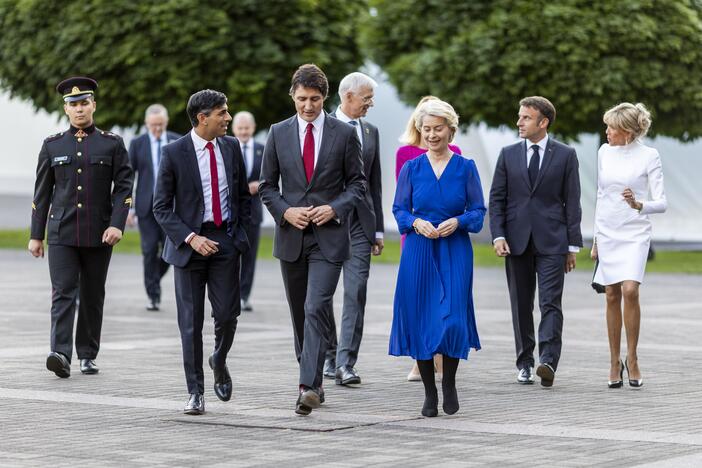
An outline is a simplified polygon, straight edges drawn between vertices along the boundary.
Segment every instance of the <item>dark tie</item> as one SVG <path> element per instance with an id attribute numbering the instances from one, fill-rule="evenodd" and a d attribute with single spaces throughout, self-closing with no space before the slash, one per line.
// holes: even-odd
<path id="1" fill-rule="evenodd" d="M 160 163 L 161 153 L 161 141 L 160 137 L 157 141 L 157 167 Z"/>
<path id="2" fill-rule="evenodd" d="M 358 122 L 354 120 L 352 120 L 348 122 L 350 124 L 354 126 L 354 127 L 358 125 Z"/>
<path id="3" fill-rule="evenodd" d="M 313 174 L 314 168 L 314 158 L 315 146 L 314 137 L 312 132 L 314 127 L 312 123 L 308 123 L 305 136 L 303 148 L 303 160 L 307 182 L 309 184 Z"/>
<path id="4" fill-rule="evenodd" d="M 532 145 L 533 153 L 530 160 L 528 168 L 529 177 L 532 188 L 534 187 L 539 171 L 539 164 L 540 160 L 539 153 L 539 145 Z"/>
<path id="5" fill-rule="evenodd" d="M 242 147 L 243 158 L 245 163 L 245 165 L 247 172 L 247 176 L 248 176 L 251 170 L 251 167 L 250 169 L 247 155 L 248 145 L 246 144 L 245 143 Z"/>
<path id="6" fill-rule="evenodd" d="M 218 174 L 217 164 L 214 149 L 212 142 L 208 142 L 204 147 L 209 151 L 210 159 L 210 173 L 211 181 L 212 203 L 212 208 L 214 223 L 218 228 L 222 223 L 221 205 L 219 193 Z"/>

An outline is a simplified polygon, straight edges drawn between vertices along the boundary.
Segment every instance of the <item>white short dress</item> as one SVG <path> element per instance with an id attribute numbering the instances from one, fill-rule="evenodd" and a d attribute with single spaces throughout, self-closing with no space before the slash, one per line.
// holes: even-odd
<path id="1" fill-rule="evenodd" d="M 626 280 L 632 280 L 641 283 L 643 279 L 651 237 L 651 223 L 648 215 L 666 211 L 667 203 L 665 195 L 661 160 L 657 150 L 647 146 L 637 140 L 627 145 L 619 146 L 602 145 L 598 152 L 598 185 L 594 227 L 594 238 L 597 245 L 599 264 L 593 281 L 603 285 L 610 285 Z M 623 198 L 622 193 L 628 187 L 634 192 L 636 200 L 644 204 L 640 212 L 630 207 Z"/>

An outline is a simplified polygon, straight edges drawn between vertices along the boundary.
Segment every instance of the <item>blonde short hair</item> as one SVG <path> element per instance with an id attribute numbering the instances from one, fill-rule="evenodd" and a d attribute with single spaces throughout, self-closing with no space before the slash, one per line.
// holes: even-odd
<path id="1" fill-rule="evenodd" d="M 419 147 L 421 146 L 421 135 L 415 125 L 415 116 L 422 105 L 429 100 L 436 100 L 439 98 L 429 95 L 423 97 L 418 103 L 407 123 L 405 131 L 399 140 L 403 144 Z"/>
<path id="2" fill-rule="evenodd" d="M 428 100 L 419 107 L 415 114 L 415 128 L 420 131 L 425 117 L 431 116 L 445 119 L 446 123 L 452 131 L 451 140 L 452 142 L 458 127 L 459 117 L 452 106 L 447 102 L 437 99 L 431 99 L 433 100 Z"/>
<path id="3" fill-rule="evenodd" d="M 628 102 L 624 102 L 613 107 L 606 112 L 603 117 L 604 123 L 610 127 L 632 134 L 634 140 L 642 138 L 646 135 L 651 125 L 651 114 L 642 103 L 633 104 Z"/>

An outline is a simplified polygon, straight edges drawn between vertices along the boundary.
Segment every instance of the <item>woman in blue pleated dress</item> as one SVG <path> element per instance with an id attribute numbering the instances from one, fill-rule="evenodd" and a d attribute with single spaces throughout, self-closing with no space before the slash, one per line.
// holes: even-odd
<path id="1" fill-rule="evenodd" d="M 459 408 L 455 377 L 459 359 L 467 359 L 469 349 L 481 349 L 475 321 L 472 294 L 473 253 L 468 232 L 478 233 L 481 229 L 486 210 L 479 176 L 474 161 L 453 153 L 448 147 L 458 128 L 458 116 L 451 105 L 437 99 L 423 104 L 417 113 L 415 123 L 427 152 L 404 165 L 399 176 L 393 207 L 393 212 L 401 233 L 407 234 L 400 262 L 394 301 L 394 311 L 389 350 L 389 354 L 397 356 L 409 356 L 417 360 L 425 391 L 425 399 L 421 413 L 430 417 L 438 415 L 438 396 L 434 378 L 433 356 L 439 353 L 444 356 L 442 387 L 444 413 L 453 415 Z"/>

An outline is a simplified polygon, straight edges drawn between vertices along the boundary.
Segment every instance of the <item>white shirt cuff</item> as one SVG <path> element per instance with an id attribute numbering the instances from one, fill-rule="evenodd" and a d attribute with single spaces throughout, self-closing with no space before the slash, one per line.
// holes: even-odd
<path id="1" fill-rule="evenodd" d="M 384 233 L 382 232 L 375 232 L 375 239 L 383 239 L 384 237 Z"/>
<path id="2" fill-rule="evenodd" d="M 577 246 L 573 246 L 569 245 L 568 248 L 569 253 L 579 253 L 580 249 L 581 248 Z"/>
<path id="3" fill-rule="evenodd" d="M 191 232 L 185 239 L 184 243 L 188 244 L 192 238 L 196 235 L 194 232 Z"/>
<path id="4" fill-rule="evenodd" d="M 492 240 L 493 244 L 493 245 L 499 240 L 506 240 L 505 237 L 498 237 Z"/>

